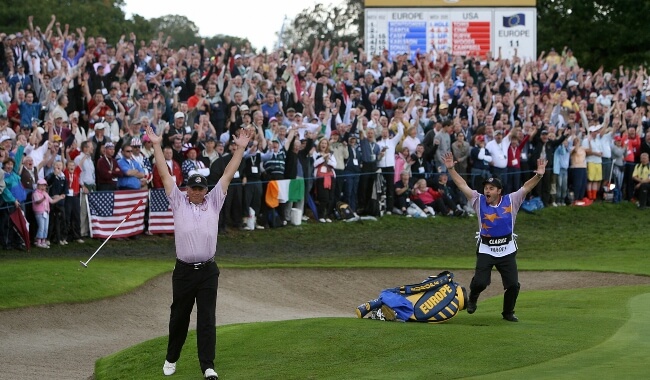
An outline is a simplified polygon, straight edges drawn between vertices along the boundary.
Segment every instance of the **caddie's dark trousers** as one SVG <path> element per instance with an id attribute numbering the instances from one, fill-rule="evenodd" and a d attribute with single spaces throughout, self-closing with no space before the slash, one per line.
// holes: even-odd
<path id="1" fill-rule="evenodd" d="M 474 302 L 476 301 L 481 292 L 486 289 L 491 282 L 491 271 L 494 266 L 500 273 L 505 291 L 503 305 L 503 315 L 514 313 L 514 310 L 520 287 L 518 280 L 518 273 L 516 259 L 516 252 L 503 257 L 494 257 L 490 255 L 477 252 L 477 258 L 474 276 L 470 285 L 470 296 Z"/>
<path id="2" fill-rule="evenodd" d="M 197 306 L 197 344 L 198 356 L 202 373 L 209 368 L 214 368 L 214 362 L 216 346 L 216 306 L 219 271 L 215 261 L 199 269 L 195 269 L 189 266 L 182 265 L 177 262 L 172 277 L 173 299 L 171 307 L 169 327 L 169 337 L 166 360 L 171 363 L 175 363 L 179 358 L 187 336 L 191 313 L 195 302 Z"/>

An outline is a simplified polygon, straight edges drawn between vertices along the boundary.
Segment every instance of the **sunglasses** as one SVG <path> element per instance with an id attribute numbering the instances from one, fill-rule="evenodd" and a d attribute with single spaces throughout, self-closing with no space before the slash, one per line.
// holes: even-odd
<path id="1" fill-rule="evenodd" d="M 124 153 L 130 153 L 133 151 L 131 150 L 124 150 Z"/>

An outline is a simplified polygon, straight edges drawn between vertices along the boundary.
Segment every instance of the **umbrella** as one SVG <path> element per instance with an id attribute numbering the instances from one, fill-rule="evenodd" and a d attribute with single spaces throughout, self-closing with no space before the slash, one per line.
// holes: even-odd
<path id="1" fill-rule="evenodd" d="M 16 208 L 15 211 L 10 214 L 10 219 L 13 223 L 16 231 L 23 240 L 27 250 L 30 250 L 30 241 L 29 226 L 24 214 L 23 210 L 20 208 Z"/>

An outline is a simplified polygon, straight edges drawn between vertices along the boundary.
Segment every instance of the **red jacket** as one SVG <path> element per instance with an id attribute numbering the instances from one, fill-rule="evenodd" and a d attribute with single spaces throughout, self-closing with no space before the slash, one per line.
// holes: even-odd
<path id="1" fill-rule="evenodd" d="M 173 172 L 165 162 L 167 168 L 170 175 L 175 176 L 176 182 L 175 180 L 177 186 L 180 186 L 183 180 L 183 177 L 180 165 L 176 161 L 172 160 Z M 153 171 L 153 188 L 164 188 L 164 186 L 160 175 L 156 167 Z"/>
<path id="2" fill-rule="evenodd" d="M 413 191 L 412 195 L 412 199 L 416 200 L 417 199 L 421 200 L 425 205 L 429 205 L 435 201 L 436 200 L 442 197 L 442 194 L 441 194 L 432 188 L 428 187 L 427 186 L 427 190 L 423 192 L 420 192 L 420 190 L 417 190 Z"/>

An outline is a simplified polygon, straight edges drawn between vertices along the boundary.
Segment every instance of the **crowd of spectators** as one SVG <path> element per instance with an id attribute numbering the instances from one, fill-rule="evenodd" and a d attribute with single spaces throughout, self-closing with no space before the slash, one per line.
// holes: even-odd
<path id="1" fill-rule="evenodd" d="M 2 244 L 5 249 L 16 245 L 7 216 L 17 207 L 23 208 L 34 223 L 37 247 L 78 241 L 89 235 L 85 196 L 89 192 L 163 187 L 151 161 L 153 150 L 143 130 L 149 124 L 163 139 L 165 160 L 179 187 L 194 170 L 205 175 L 213 187 L 229 161 L 234 136 L 243 128 L 254 128 L 257 133 L 232 183 L 221 220 L 223 227 L 253 229 L 246 219 L 254 212 L 258 228 L 289 222 L 292 208 L 305 209 L 305 202 L 288 202 L 271 209 L 264 200 L 269 180 L 304 178 L 305 195 L 318 203 L 312 215 L 325 224 L 336 217 L 337 206 L 343 201 L 354 214 L 378 215 L 378 192 L 383 192 L 387 214 L 414 215 L 467 215 L 471 210 L 446 176 L 442 156 L 451 150 L 457 162 L 457 169 L 473 188 L 480 188 L 483 179 L 499 176 L 507 192 L 515 190 L 531 176 L 534 164 L 542 156 L 548 160 L 547 174 L 533 193 L 547 206 L 588 205 L 596 199 L 635 201 L 641 209 L 648 203 L 650 136 L 650 89 L 646 68 L 590 69 L 581 67 L 569 48 L 542 53 L 535 61 L 501 56 L 499 52 L 482 57 L 455 56 L 435 49 L 423 53 L 368 56 L 361 47 L 336 42 L 315 40 L 310 50 L 283 49 L 258 54 L 248 46 L 205 46 L 203 40 L 192 46 L 170 47 L 170 36 L 144 40 L 131 33 L 111 42 L 100 36 L 86 36 L 85 28 L 61 27 L 54 16 L 43 32 L 29 17 L 27 29 L 0 35 L 0 156 L 5 174 L 0 184 Z M 41 228 L 45 208 L 51 228 L 46 239 Z"/>

